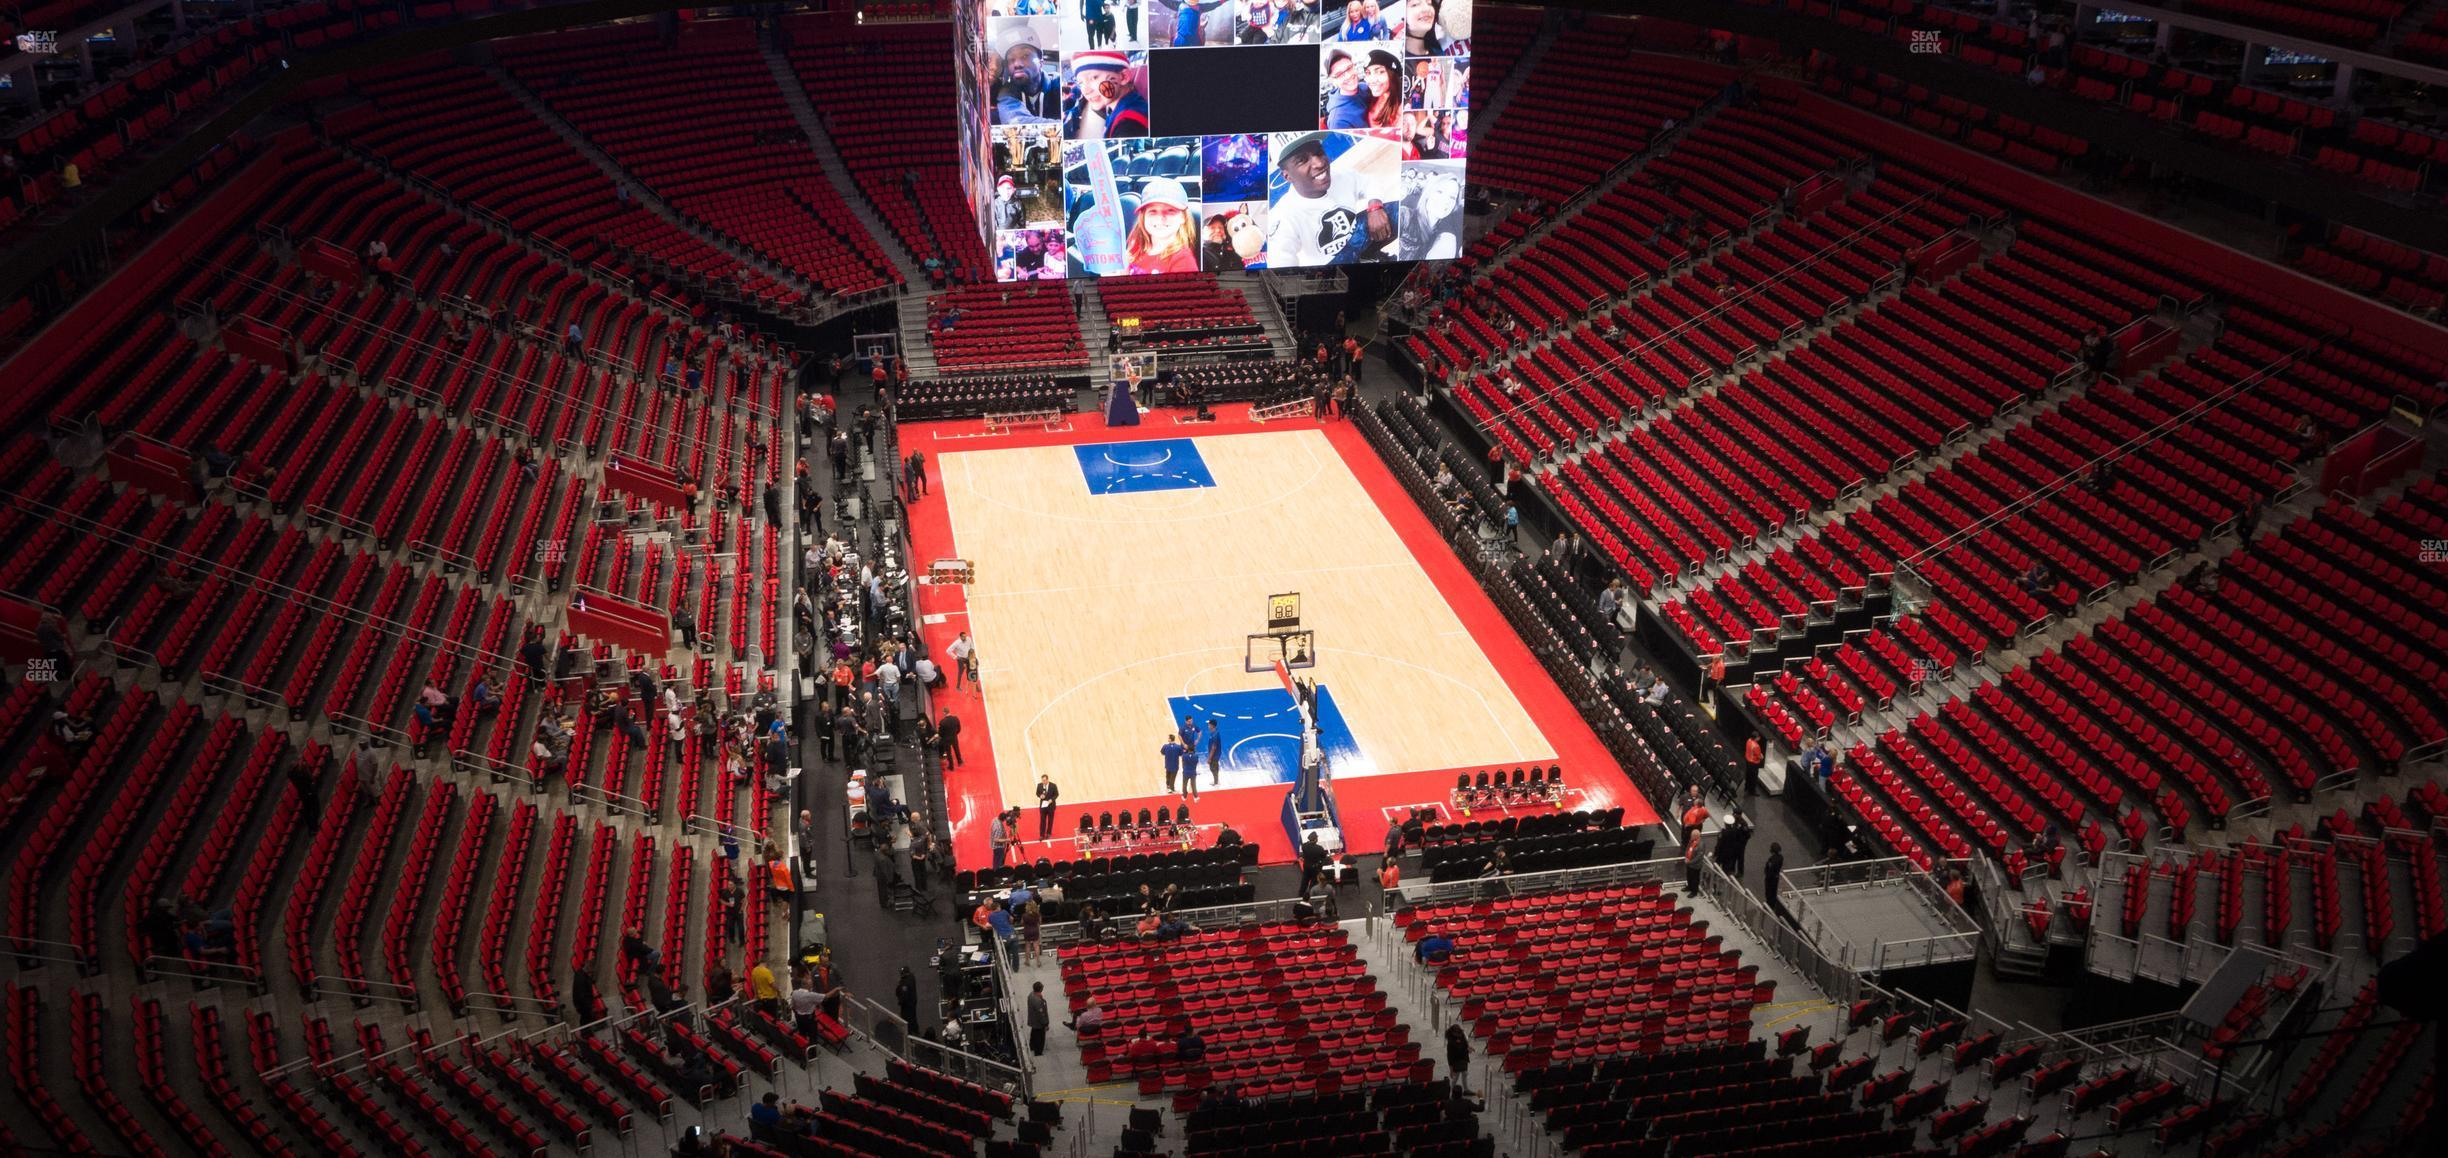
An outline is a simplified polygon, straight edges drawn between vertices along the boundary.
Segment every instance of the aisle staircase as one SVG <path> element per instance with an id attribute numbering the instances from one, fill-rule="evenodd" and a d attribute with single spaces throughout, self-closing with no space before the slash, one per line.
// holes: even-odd
<path id="1" fill-rule="evenodd" d="M 1566 9 L 1546 9 L 1541 28 L 1516 60 L 1512 69 L 1491 94 L 1483 106 L 1474 110 L 1473 132 L 1484 135 L 1493 125 L 1514 96 L 1524 87 L 1545 55 L 1562 37 L 1565 25 L 1573 19 L 1573 14 Z"/>
<path id="2" fill-rule="evenodd" d="M 1108 347 L 1113 326 L 1093 285 L 1083 283 L 1074 295 L 1082 346 L 1089 358 L 1088 374 L 1091 386 L 1101 393 L 1111 380 Z"/>
<path id="3" fill-rule="evenodd" d="M 921 287 L 929 284 L 926 274 L 901 240 L 875 212 L 865 194 L 841 160 L 840 153 L 785 54 L 770 36 L 760 38 L 760 50 L 787 105 L 810 142 L 836 192 L 900 272 L 904 286 Z"/>
<path id="4" fill-rule="evenodd" d="M 903 355 L 912 381 L 928 381 L 938 377 L 940 370 L 929 337 L 927 324 L 931 294 L 914 293 L 903 296 L 896 301 L 897 330 L 900 336 Z"/>
<path id="5" fill-rule="evenodd" d="M 839 296 L 829 292 L 734 241 L 726 235 L 710 229 L 668 203 L 611 158 L 528 87 L 493 60 L 482 61 L 482 68 L 540 121 L 554 130 L 613 181 L 626 189 L 631 200 L 655 213 L 681 230 L 798 292 L 804 300 L 813 303 L 811 320 L 838 311 Z"/>
<path id="6" fill-rule="evenodd" d="M 1248 304 L 1251 315 L 1262 323 L 1270 341 L 1270 356 L 1277 360 L 1285 360 L 1298 357 L 1298 337 L 1282 309 L 1281 303 L 1269 289 L 1264 273 L 1242 272 L 1217 275 L 1222 284 L 1239 292 Z"/>

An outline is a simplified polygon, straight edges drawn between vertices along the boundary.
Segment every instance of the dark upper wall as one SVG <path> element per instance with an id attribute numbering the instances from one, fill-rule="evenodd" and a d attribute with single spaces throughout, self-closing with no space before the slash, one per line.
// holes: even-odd
<path id="1" fill-rule="evenodd" d="M 155 192 L 166 187 L 211 149 L 315 80 L 416 55 L 491 40 L 696 7 L 685 0 L 578 0 L 439 25 L 419 27 L 358 38 L 324 50 L 291 56 L 284 67 L 260 74 L 269 79 L 214 117 L 137 166 L 113 174 L 102 192 L 14 252 L 0 270 L 0 302 L 13 301 L 38 283 L 54 267 L 99 236 L 109 224 L 143 205 Z"/>
<path id="2" fill-rule="evenodd" d="M 2286 205 L 2307 209 L 2333 220 L 2435 252 L 2448 253 L 2448 212 L 2403 207 L 2337 177 L 2285 167 L 2273 161 L 2171 132 L 2124 110 L 2030 87 L 2004 74 L 1968 68 L 1948 57 L 1912 54 L 1902 43 L 1821 20 L 1719 0 L 1566 0 L 1553 6 L 1606 14 L 1658 17 L 1775 40 L 1796 57 L 1816 48 L 1840 59 L 1988 106 L 1994 111 L 2089 139 L 2094 147 L 2149 160 L 2155 164 Z"/>

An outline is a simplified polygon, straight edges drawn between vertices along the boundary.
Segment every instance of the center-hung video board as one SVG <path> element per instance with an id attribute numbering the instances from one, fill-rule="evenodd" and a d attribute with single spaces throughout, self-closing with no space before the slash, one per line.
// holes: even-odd
<path id="1" fill-rule="evenodd" d="M 964 179 L 998 278 L 1005 281 L 1226 271 L 1458 257 L 1469 132 L 1470 0 L 1395 0 L 1316 6 L 1293 0 L 969 0 L 958 10 Z"/>

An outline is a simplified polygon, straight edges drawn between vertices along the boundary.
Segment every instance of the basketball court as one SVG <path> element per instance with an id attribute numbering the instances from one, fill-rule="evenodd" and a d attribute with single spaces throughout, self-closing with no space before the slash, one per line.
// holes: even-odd
<path id="1" fill-rule="evenodd" d="M 986 859 L 984 827 L 1004 801 L 1024 807 L 1023 836 L 1036 837 L 1035 786 L 1043 774 L 1061 789 L 1057 839 L 1076 831 L 1079 813 L 1183 804 L 1166 786 L 1162 748 L 1186 718 L 1222 732 L 1220 770 L 1211 778 L 1201 758 L 1199 796 L 1188 802 L 1200 824 L 1230 823 L 1275 860 L 1288 858 L 1279 814 L 1300 760 L 1300 722 L 1278 658 L 1315 686 L 1317 724 L 1350 847 L 1364 852 L 1382 842 L 1387 810 L 1443 802 L 1457 771 L 1561 763 L 1574 787 L 1564 807 L 1627 807 L 1627 822 L 1649 819 L 1627 781 L 1462 567 L 1349 423 L 1251 422 L 1235 407 L 1213 424 L 1179 425 L 1161 411 L 1137 428 L 1106 429 L 1091 415 L 1070 430 L 988 435 L 974 422 L 903 427 L 901 445 L 928 453 L 933 494 L 910 509 L 919 565 L 957 557 L 973 569 L 970 584 L 923 586 L 920 600 L 931 649 L 939 655 L 961 629 L 973 634 L 982 680 L 937 702 L 962 717 L 965 765 L 949 774 L 949 804 L 963 861 Z M 1062 840 L 1027 855 L 1069 856 Z M 1305 635 L 1270 636 L 1270 618 Z"/>

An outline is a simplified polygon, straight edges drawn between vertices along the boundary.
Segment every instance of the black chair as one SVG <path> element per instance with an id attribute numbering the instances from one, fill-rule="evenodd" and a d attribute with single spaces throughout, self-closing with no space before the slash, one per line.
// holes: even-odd
<path id="1" fill-rule="evenodd" d="M 1162 1115 L 1155 1109 L 1134 1107 L 1129 1112 L 1126 1128 L 1141 1131 L 1152 1137 L 1160 1137 L 1164 1133 Z"/>
<path id="2" fill-rule="evenodd" d="M 1457 782 L 1454 790 L 1457 795 L 1469 792 L 1471 788 L 1471 778 L 1468 772 L 1457 773 Z"/>
<path id="3" fill-rule="evenodd" d="M 1153 821 L 1149 809 L 1141 808 L 1138 813 L 1138 828 L 1144 832 L 1153 829 Z"/>
<path id="4" fill-rule="evenodd" d="M 1192 826 L 1191 809 L 1185 804 L 1179 809 L 1176 820 L 1179 825 L 1186 828 Z"/>
<path id="5" fill-rule="evenodd" d="M 1156 811 L 1156 823 L 1161 826 L 1170 826 L 1172 822 L 1171 809 L 1167 807 L 1159 807 Z"/>
<path id="6" fill-rule="evenodd" d="M 1094 830 L 1094 822 L 1092 817 L 1083 812 L 1079 818 L 1078 833 L 1083 837 L 1091 835 Z"/>
<path id="7" fill-rule="evenodd" d="M 1110 833 L 1115 829 L 1114 817 L 1110 811 L 1098 813 L 1098 827 L 1101 832 Z"/>

